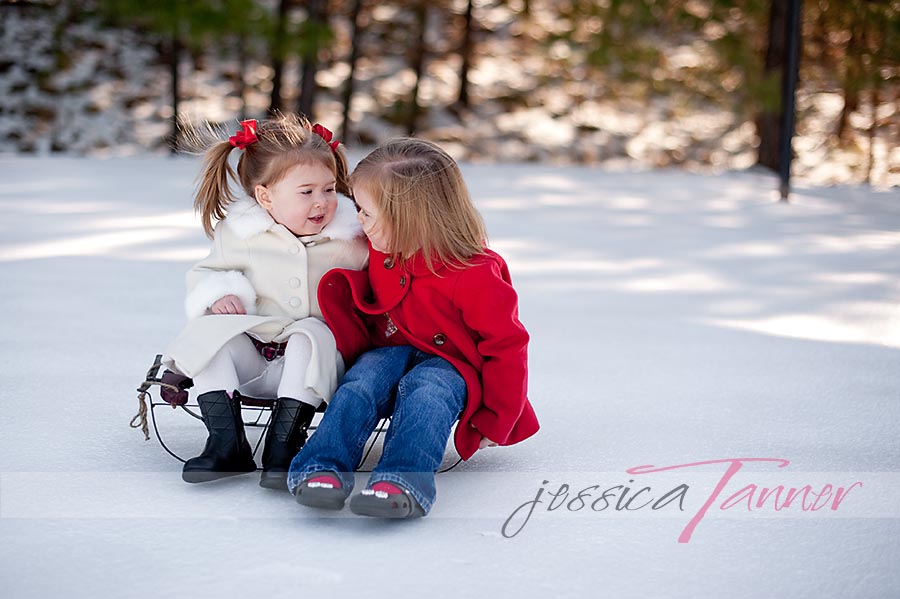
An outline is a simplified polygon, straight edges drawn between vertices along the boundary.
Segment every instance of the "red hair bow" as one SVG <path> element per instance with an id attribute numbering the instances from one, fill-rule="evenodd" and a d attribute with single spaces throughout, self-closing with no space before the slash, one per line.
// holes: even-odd
<path id="1" fill-rule="evenodd" d="M 254 118 L 249 120 L 240 121 L 241 129 L 234 135 L 228 139 L 232 146 L 243 149 L 259 140 L 256 133 L 257 129 L 257 122 Z"/>
<path id="2" fill-rule="evenodd" d="M 333 151 L 336 151 L 340 141 L 334 138 L 333 132 L 320 124 L 316 123 L 311 130 L 318 135 L 324 140 L 326 141 Z"/>

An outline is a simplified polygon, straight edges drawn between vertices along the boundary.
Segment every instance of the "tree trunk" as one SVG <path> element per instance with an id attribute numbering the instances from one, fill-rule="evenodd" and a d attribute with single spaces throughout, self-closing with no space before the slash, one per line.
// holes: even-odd
<path id="1" fill-rule="evenodd" d="M 843 106 L 839 118 L 836 133 L 839 143 L 843 145 L 849 141 L 851 128 L 849 126 L 849 119 L 851 114 L 859 109 L 859 99 L 857 91 L 853 89 L 845 82 L 842 90 L 843 96 Z"/>
<path id="2" fill-rule="evenodd" d="M 796 92 L 799 75 L 799 66 L 802 44 L 801 36 L 802 10 L 802 0 L 788 0 L 788 13 L 786 21 L 785 36 L 786 49 L 782 80 L 779 156 L 779 186 L 781 201 L 788 201 L 790 193 L 790 181 L 791 165 L 793 157 L 792 140 L 795 131 L 796 111 Z"/>
<path id="3" fill-rule="evenodd" d="M 853 13 L 853 20 L 850 26 L 850 35 L 845 49 L 846 63 L 842 84 L 843 104 L 837 127 L 836 135 L 841 145 L 849 143 L 852 138 L 852 129 L 849 125 L 849 119 L 851 114 L 859 109 L 859 101 L 860 81 L 863 71 L 862 56 L 865 51 L 864 45 L 864 32 L 861 27 L 861 21 L 858 11 Z"/>
<path id="4" fill-rule="evenodd" d="M 170 150 L 172 154 L 176 154 L 180 149 L 179 97 L 180 93 L 180 89 L 179 66 L 182 48 L 179 37 L 179 23 L 177 15 L 177 4 L 173 4 L 173 8 L 176 12 L 173 22 L 173 29 L 171 34 L 170 47 L 170 67 L 172 116 L 172 127 L 170 135 Z"/>
<path id="5" fill-rule="evenodd" d="M 239 34 L 236 41 L 237 61 L 238 65 L 237 69 L 238 71 L 237 75 L 238 83 L 237 85 L 240 102 L 240 108 L 239 112 L 240 120 L 247 120 L 246 101 L 246 92 L 247 88 L 245 74 L 247 61 L 246 38 L 245 34 Z"/>
<path id="6" fill-rule="evenodd" d="M 457 104 L 459 107 L 467 109 L 470 105 L 469 86 L 469 73 L 471 65 L 473 46 L 473 28 L 474 24 L 473 13 L 473 0 L 468 0 L 465 15 L 465 24 L 464 35 L 460 52 L 461 58 L 460 77 L 460 86 Z"/>
<path id="7" fill-rule="evenodd" d="M 769 19 L 768 44 L 764 65 L 764 75 L 769 81 L 783 71 L 786 63 L 787 43 L 786 45 L 787 2 L 780 0 L 772 0 Z M 756 117 L 755 121 L 759 139 L 758 158 L 757 163 L 768 167 L 774 170 L 778 169 L 780 153 L 779 148 L 780 130 L 781 132 L 780 116 L 781 108 L 776 110 L 765 109 Z"/>
<path id="8" fill-rule="evenodd" d="M 282 109 L 281 91 L 282 79 L 285 55 L 285 32 L 287 16 L 290 0 L 279 0 L 277 11 L 275 33 L 273 42 L 272 61 L 272 67 L 273 71 L 270 103 L 268 112 L 272 114 Z"/>
<path id="9" fill-rule="evenodd" d="M 351 132 L 350 125 L 350 115 L 351 105 L 354 88 L 355 72 L 359 56 L 359 51 L 361 43 L 360 27 L 359 23 L 360 15 L 362 8 L 362 0 L 354 0 L 350 16 L 351 22 L 351 26 L 350 55 L 348 59 L 349 65 L 349 74 L 343 90 L 342 96 L 343 112 L 341 130 L 339 138 L 345 141 L 348 140 Z"/>
<path id="10" fill-rule="evenodd" d="M 415 12 L 417 29 L 416 33 L 417 37 L 414 44 L 411 56 L 411 66 L 415 75 L 415 82 L 413 87 L 407 124 L 407 135 L 412 136 L 416 131 L 420 112 L 419 99 L 420 83 L 423 75 L 426 55 L 427 0 L 422 0 L 416 3 Z"/>
<path id="11" fill-rule="evenodd" d="M 300 90 L 297 107 L 299 113 L 307 116 L 310 120 L 314 120 L 314 107 L 318 89 L 316 77 L 319 67 L 319 46 L 318 41 L 315 46 L 307 55 L 302 57 L 301 65 Z M 325 0 L 307 0 L 308 19 L 313 28 L 320 31 L 327 27 L 327 6 Z"/>
<path id="12" fill-rule="evenodd" d="M 872 176 L 875 159 L 875 145 L 878 122 L 878 109 L 880 102 L 880 78 L 875 78 L 873 82 L 873 88 L 871 94 L 872 99 L 871 106 L 871 123 L 868 132 L 868 148 L 866 175 L 866 183 L 872 185 Z"/>
<path id="13" fill-rule="evenodd" d="M 71 30 L 71 26 L 77 23 L 80 11 L 72 9 L 71 2 L 62 1 L 57 7 L 52 36 L 52 54 L 55 71 L 62 71 L 68 68 L 71 60 L 70 54 L 64 51 L 64 43 L 66 32 Z M 50 149 L 54 152 L 67 150 L 66 144 L 60 141 L 60 128 L 55 127 L 52 129 Z M 10 6 L 23 8 L 29 5 L 21 3 L 14 3 Z M 49 10 L 53 10 L 52 6 L 40 6 Z M 6 5 L 0 5 L 7 9 Z"/>

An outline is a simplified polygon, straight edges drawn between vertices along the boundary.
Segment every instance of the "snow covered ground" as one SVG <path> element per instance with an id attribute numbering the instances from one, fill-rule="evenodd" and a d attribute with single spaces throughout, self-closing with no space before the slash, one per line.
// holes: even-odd
<path id="1" fill-rule="evenodd" d="M 344 514 L 323 516 L 296 505 L 288 495 L 261 489 L 253 475 L 202 486 L 180 481 L 180 464 L 127 425 L 137 407 L 135 389 L 151 359 L 182 326 L 183 272 L 208 246 L 191 212 L 191 190 L 199 161 L 187 158 L 79 159 L 2 157 L 0 161 L 0 303 L 5 341 L 0 352 L 0 578 L 6 597 L 386 596 L 407 597 L 900 597 L 900 192 L 847 188 L 799 188 L 789 205 L 775 202 L 773 178 L 753 172 L 706 176 L 667 171 L 621 172 L 542 166 L 465 166 L 464 171 L 491 232 L 493 246 L 508 258 L 521 299 L 522 319 L 532 334 L 530 396 L 544 428 L 519 446 L 486 450 L 438 480 L 439 499 L 431 516 L 415 522 L 377 522 Z M 203 433 L 183 415 L 166 411 L 171 443 L 190 452 L 202 447 Z M 663 472 L 627 471 L 645 465 L 684 466 Z M 705 463 L 742 457 L 784 460 Z M 789 488 L 801 491 L 785 506 Z"/>

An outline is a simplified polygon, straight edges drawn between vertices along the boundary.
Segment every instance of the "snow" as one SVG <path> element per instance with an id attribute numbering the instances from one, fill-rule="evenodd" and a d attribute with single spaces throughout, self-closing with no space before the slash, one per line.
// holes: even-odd
<path id="1" fill-rule="evenodd" d="M 7 597 L 377 596 L 488 597 L 586 596 L 725 597 L 900 597 L 900 437 L 896 434 L 900 411 L 900 193 L 857 187 L 799 187 L 788 205 L 775 201 L 775 179 L 752 171 L 705 176 L 674 171 L 620 171 L 532 165 L 464 165 L 464 173 L 491 232 L 492 245 L 508 259 L 521 300 L 521 317 L 531 333 L 529 393 L 543 429 L 522 445 L 485 450 L 438 480 L 439 497 L 432 515 L 414 522 L 378 522 L 342 513 L 321 515 L 295 504 L 289 495 L 259 488 L 253 475 L 202 485 L 187 485 L 180 480 L 180 464 L 127 425 L 137 408 L 135 391 L 151 359 L 182 327 L 183 273 L 208 247 L 191 209 L 191 191 L 200 162 L 193 158 L 142 157 L 99 160 L 7 157 L 0 159 L 0 263 L 3 328 L 0 458 L 0 576 Z M 821 489 L 822 509 L 804 511 L 800 501 L 779 511 L 739 496 L 748 485 Z M 633 505 L 687 484 L 682 512 L 675 503 L 659 508 L 593 511 L 591 504 L 608 488 L 614 506 L 622 488 L 652 487 Z M 671 466 L 740 458 L 779 458 L 790 463 L 746 462 L 680 543 L 730 463 L 696 465 L 658 473 L 627 473 L 640 465 Z M 173 447 L 198 452 L 205 437 L 195 421 L 166 409 L 160 415 Z M 597 485 L 586 505 L 572 502 L 580 490 Z M 528 503 L 543 487 L 543 498 L 526 521 Z M 846 494 L 835 510 L 828 485 Z M 550 497 L 568 483 L 568 501 Z"/>

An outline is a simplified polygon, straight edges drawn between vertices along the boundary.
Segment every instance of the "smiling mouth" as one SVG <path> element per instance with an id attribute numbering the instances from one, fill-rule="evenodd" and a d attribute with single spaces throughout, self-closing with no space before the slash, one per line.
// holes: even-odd
<path id="1" fill-rule="evenodd" d="M 323 215 L 318 215 L 320 216 L 310 217 L 307 219 L 315 224 L 321 224 L 324 220 L 325 216 Z"/>

